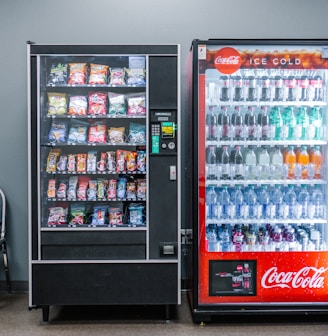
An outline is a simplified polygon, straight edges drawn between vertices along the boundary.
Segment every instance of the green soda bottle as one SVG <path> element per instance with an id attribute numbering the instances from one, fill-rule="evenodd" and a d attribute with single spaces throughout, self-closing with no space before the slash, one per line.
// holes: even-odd
<path id="1" fill-rule="evenodd" d="M 270 110 L 269 120 L 271 132 L 271 138 L 274 140 L 281 140 L 281 134 L 283 123 L 282 115 L 281 114 L 280 107 L 276 106 L 275 106 Z"/>

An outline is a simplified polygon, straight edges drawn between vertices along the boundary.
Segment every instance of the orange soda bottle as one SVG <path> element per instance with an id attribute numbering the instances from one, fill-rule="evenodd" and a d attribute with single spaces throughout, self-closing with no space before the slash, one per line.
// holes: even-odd
<path id="1" fill-rule="evenodd" d="M 307 146 L 302 146 L 301 150 L 297 152 L 296 157 L 297 164 L 300 166 L 301 172 L 301 176 L 300 174 L 301 179 L 307 179 L 308 177 L 308 166 L 310 162 L 309 154 L 307 150 Z"/>
<path id="2" fill-rule="evenodd" d="M 294 179 L 295 177 L 295 171 L 296 159 L 296 155 L 294 150 L 294 146 L 288 146 L 287 150 L 284 151 L 284 164 L 288 165 L 288 179 Z"/>
<path id="3" fill-rule="evenodd" d="M 310 156 L 310 163 L 313 164 L 314 168 L 314 178 L 316 179 L 320 179 L 321 177 L 322 160 L 322 156 L 320 148 L 320 146 L 315 146 L 315 148 L 311 151 Z"/>

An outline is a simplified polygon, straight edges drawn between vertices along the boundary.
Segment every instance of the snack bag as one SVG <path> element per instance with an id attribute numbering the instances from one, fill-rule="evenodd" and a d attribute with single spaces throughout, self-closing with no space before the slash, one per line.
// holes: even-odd
<path id="1" fill-rule="evenodd" d="M 85 224 L 85 209 L 84 205 L 80 204 L 73 204 L 71 205 L 70 214 L 70 222 L 69 224 L 74 226 L 77 225 L 81 225 Z"/>
<path id="2" fill-rule="evenodd" d="M 107 82 L 108 72 L 108 68 L 110 68 L 106 65 L 94 64 L 90 64 L 90 72 L 88 84 L 95 84 L 99 85 L 106 84 Z"/>
<path id="3" fill-rule="evenodd" d="M 125 85 L 125 72 L 123 68 L 111 68 L 109 69 L 110 75 L 110 80 L 109 84 L 112 85 Z"/>
<path id="4" fill-rule="evenodd" d="M 50 179 L 49 181 L 48 179 L 48 184 L 47 197 L 50 198 L 55 198 L 56 194 L 56 180 L 54 179 Z"/>
<path id="5" fill-rule="evenodd" d="M 120 149 L 119 148 L 116 152 L 116 171 L 117 173 L 121 173 L 126 171 L 126 156 L 129 151 Z"/>
<path id="6" fill-rule="evenodd" d="M 77 193 L 76 195 L 76 193 L 78 181 L 78 177 L 76 176 L 71 176 L 69 179 L 68 189 L 67 194 L 67 199 L 70 200 L 76 200 Z"/>
<path id="7" fill-rule="evenodd" d="M 95 201 L 97 197 L 97 181 L 93 180 L 90 180 L 88 189 L 87 194 L 88 201 Z"/>
<path id="8" fill-rule="evenodd" d="M 89 151 L 87 157 L 87 172 L 95 173 L 96 172 L 97 162 L 97 152 L 95 151 Z"/>
<path id="9" fill-rule="evenodd" d="M 129 116 L 136 115 L 145 115 L 146 113 L 146 99 L 145 94 L 141 94 L 137 95 L 129 95 L 127 99 L 127 104 L 128 106 L 127 113 Z"/>
<path id="10" fill-rule="evenodd" d="M 69 103 L 68 114 L 71 115 L 86 115 L 87 113 L 88 102 L 86 96 L 76 95 L 78 96 L 70 96 L 69 99 Z"/>
<path id="11" fill-rule="evenodd" d="M 109 210 L 109 224 L 114 226 L 119 225 L 123 225 L 123 211 L 122 207 L 110 207 Z"/>
<path id="12" fill-rule="evenodd" d="M 103 179 L 98 179 L 97 182 L 97 198 L 100 200 L 104 200 L 106 197 L 106 193 L 107 181 Z"/>
<path id="13" fill-rule="evenodd" d="M 135 172 L 137 169 L 137 152 L 133 151 L 131 151 L 126 154 L 126 170 L 129 172 Z"/>
<path id="14" fill-rule="evenodd" d="M 88 95 L 88 114 L 91 115 L 106 115 L 107 111 L 107 93 L 103 92 L 90 92 Z"/>
<path id="15" fill-rule="evenodd" d="M 88 139 L 88 143 L 106 143 L 106 125 L 104 124 L 98 123 L 100 124 L 97 124 L 90 126 L 89 130 Z"/>
<path id="16" fill-rule="evenodd" d="M 127 79 L 127 84 L 133 86 L 145 86 L 146 84 L 145 74 L 145 69 L 140 69 L 135 68 L 131 69 L 126 69 Z"/>
<path id="17" fill-rule="evenodd" d="M 77 167 L 76 171 L 79 173 L 84 173 L 86 172 L 87 158 L 87 154 L 83 153 L 84 154 L 77 154 Z"/>
<path id="18" fill-rule="evenodd" d="M 48 138 L 50 142 L 55 143 L 65 143 L 67 139 L 67 121 L 53 120 L 52 123 L 49 133 Z"/>
<path id="19" fill-rule="evenodd" d="M 66 199 L 67 195 L 66 194 L 67 190 L 67 186 L 65 182 L 66 181 L 60 181 L 59 184 L 57 191 L 57 197 L 58 199 L 62 199 L 62 200 Z"/>
<path id="20" fill-rule="evenodd" d="M 67 64 L 59 63 L 57 64 L 52 64 L 48 80 L 48 85 L 62 85 L 67 84 L 67 72 L 68 66 Z"/>
<path id="21" fill-rule="evenodd" d="M 143 150 L 138 150 L 137 153 L 138 153 L 137 160 L 137 169 L 138 171 L 143 173 L 146 172 L 146 152 Z"/>
<path id="22" fill-rule="evenodd" d="M 87 137 L 87 132 L 88 126 L 89 124 L 85 122 L 81 121 L 74 120 L 69 130 L 68 138 L 67 142 L 68 144 L 72 144 L 81 143 L 81 144 L 86 143 Z"/>
<path id="23" fill-rule="evenodd" d="M 138 179 L 137 182 L 137 198 L 141 200 L 145 200 L 146 198 L 146 180 L 144 179 Z"/>
<path id="24" fill-rule="evenodd" d="M 145 144 L 146 142 L 146 126 L 144 125 L 131 122 L 130 125 L 128 139 L 129 137 L 129 142 L 135 144 Z"/>
<path id="25" fill-rule="evenodd" d="M 134 181 L 129 181 L 127 182 L 126 191 L 126 195 L 127 199 L 132 200 L 136 200 L 136 182 Z"/>
<path id="26" fill-rule="evenodd" d="M 49 207 L 48 226 L 64 225 L 67 224 L 67 208 L 61 207 L 51 207 L 50 209 Z"/>
<path id="27" fill-rule="evenodd" d="M 48 92 L 48 115 L 63 115 L 67 113 L 67 97 L 65 93 L 60 93 Z"/>
<path id="28" fill-rule="evenodd" d="M 74 154 L 69 154 L 68 156 L 67 171 L 71 173 L 76 171 L 76 158 Z"/>
<path id="29" fill-rule="evenodd" d="M 64 172 L 66 171 L 67 163 L 68 158 L 67 155 L 60 155 L 57 165 L 56 165 L 58 173 L 59 172 Z"/>
<path id="30" fill-rule="evenodd" d="M 69 77 L 68 84 L 73 85 L 81 85 L 86 84 L 87 68 L 87 64 L 85 63 L 70 63 L 69 66 Z"/>
<path id="31" fill-rule="evenodd" d="M 109 182 L 107 192 L 107 199 L 109 200 L 116 199 L 117 195 L 117 180 L 115 179 L 110 179 Z"/>
<path id="32" fill-rule="evenodd" d="M 110 92 L 108 93 L 109 105 L 108 114 L 111 115 L 125 115 L 127 114 L 127 110 L 126 105 L 125 96 L 123 95 Z"/>
<path id="33" fill-rule="evenodd" d="M 108 130 L 108 142 L 115 144 L 124 143 L 125 141 L 125 127 L 110 127 Z"/>
<path id="34" fill-rule="evenodd" d="M 106 211 L 106 207 L 102 206 L 98 206 L 93 209 L 93 212 L 91 225 L 99 226 L 100 225 L 105 225 Z"/>
<path id="35" fill-rule="evenodd" d="M 122 199 L 126 198 L 126 191 L 127 179 L 123 177 L 121 178 L 119 178 L 117 182 L 117 198 Z"/>
<path id="36" fill-rule="evenodd" d="M 47 161 L 46 172 L 50 173 L 54 173 L 56 172 L 57 164 L 57 160 L 60 154 L 60 149 L 51 149 L 48 155 Z"/>
<path id="37" fill-rule="evenodd" d="M 79 176 L 78 179 L 78 180 L 77 199 L 81 201 L 86 201 L 87 199 L 87 193 L 89 181 L 89 177 L 85 176 Z"/>

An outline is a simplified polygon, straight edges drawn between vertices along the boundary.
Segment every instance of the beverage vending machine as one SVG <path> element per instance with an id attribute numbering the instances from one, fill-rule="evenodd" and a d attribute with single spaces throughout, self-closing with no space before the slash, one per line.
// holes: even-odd
<path id="1" fill-rule="evenodd" d="M 327 153 L 327 124 L 328 40 L 208 40 L 204 41 L 196 40 L 192 44 L 189 61 L 192 132 L 192 166 L 193 268 L 190 300 L 195 321 L 207 321 L 216 315 L 225 314 L 278 313 L 311 313 L 328 312 L 328 292 Z"/>
<path id="2" fill-rule="evenodd" d="M 178 129 L 180 117 L 180 84 L 179 45 L 55 45 L 28 43 L 28 113 L 29 186 L 29 307 L 42 307 L 45 322 L 49 317 L 49 307 L 53 305 L 163 305 L 168 319 L 170 305 L 180 304 L 180 137 Z"/>

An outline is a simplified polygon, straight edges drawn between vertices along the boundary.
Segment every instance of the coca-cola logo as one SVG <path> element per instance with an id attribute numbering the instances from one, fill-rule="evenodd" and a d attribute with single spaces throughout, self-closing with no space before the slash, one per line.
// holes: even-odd
<path id="1" fill-rule="evenodd" d="M 261 282 L 262 288 L 273 288 L 277 287 L 282 288 L 324 288 L 324 278 L 323 274 L 328 270 L 328 268 L 321 267 L 319 268 L 306 266 L 297 271 L 291 272 L 279 272 L 277 267 L 273 267 L 267 270 L 263 276 Z"/>
<path id="2" fill-rule="evenodd" d="M 239 53 L 236 49 L 229 47 L 225 47 L 223 48 L 222 48 L 216 52 L 214 60 L 214 64 L 217 70 L 224 74 L 231 74 L 235 72 L 240 68 L 242 61 L 242 59 Z"/>

